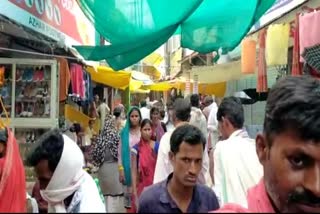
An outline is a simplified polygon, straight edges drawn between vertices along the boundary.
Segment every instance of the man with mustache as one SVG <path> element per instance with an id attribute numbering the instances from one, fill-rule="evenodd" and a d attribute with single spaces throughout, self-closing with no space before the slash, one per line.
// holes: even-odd
<path id="1" fill-rule="evenodd" d="M 260 183 L 248 191 L 247 198 L 248 200 L 247 209 L 235 204 L 228 204 L 216 212 L 254 212 L 258 213 L 285 212 L 300 212 L 315 213 L 320 212 L 320 107 L 320 81 L 308 76 L 301 77 L 287 77 L 279 81 L 269 93 L 266 109 L 263 134 L 257 136 L 256 141 L 256 149 L 258 157 L 264 169 L 264 176 Z"/>

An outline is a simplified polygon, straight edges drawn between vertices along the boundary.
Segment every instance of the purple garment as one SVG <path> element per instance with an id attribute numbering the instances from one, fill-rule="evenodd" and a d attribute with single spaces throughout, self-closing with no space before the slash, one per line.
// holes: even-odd
<path id="1" fill-rule="evenodd" d="M 140 197 L 139 202 L 139 208 L 138 213 L 181 213 L 181 211 L 176 204 L 172 199 L 169 194 L 167 188 L 168 181 L 172 178 L 172 174 L 170 174 L 167 179 L 161 182 L 148 187 L 143 191 Z M 198 183 L 194 188 L 193 196 L 188 208 L 187 213 L 206 213 L 210 211 L 219 209 L 219 205 L 218 200 L 215 194 L 212 190 L 205 186 Z"/>

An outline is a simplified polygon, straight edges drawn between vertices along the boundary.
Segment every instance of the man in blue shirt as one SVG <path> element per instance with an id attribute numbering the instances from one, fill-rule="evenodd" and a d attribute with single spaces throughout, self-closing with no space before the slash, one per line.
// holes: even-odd
<path id="1" fill-rule="evenodd" d="M 167 179 L 159 183 L 153 185 L 145 189 L 141 195 L 139 200 L 138 213 L 144 213 L 202 213 L 218 209 L 219 205 L 216 195 L 211 189 L 203 185 L 197 184 L 197 179 L 202 167 L 202 159 L 206 141 L 205 138 L 200 130 L 194 126 L 187 124 L 176 128 L 171 137 L 170 142 L 170 150 L 169 157 L 173 167 L 173 173 L 170 174 Z"/>

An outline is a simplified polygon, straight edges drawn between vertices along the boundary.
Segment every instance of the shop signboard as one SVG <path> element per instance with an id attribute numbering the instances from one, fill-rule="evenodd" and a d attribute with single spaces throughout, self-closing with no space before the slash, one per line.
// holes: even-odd
<path id="1" fill-rule="evenodd" d="M 76 1 L 77 0 L 1 0 L 0 14 L 22 25 L 38 32 L 59 42 L 63 42 L 66 46 L 79 45 L 95 45 L 95 32 L 94 27 L 84 15 Z"/>

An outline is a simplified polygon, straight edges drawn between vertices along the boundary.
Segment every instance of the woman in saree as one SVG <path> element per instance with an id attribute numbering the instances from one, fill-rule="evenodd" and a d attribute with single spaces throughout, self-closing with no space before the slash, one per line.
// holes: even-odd
<path id="1" fill-rule="evenodd" d="M 138 200 L 144 188 L 149 186 L 153 184 L 153 180 L 155 169 L 157 159 L 157 155 L 159 146 L 159 143 L 154 141 L 151 139 L 152 133 L 152 122 L 148 119 L 144 119 L 141 124 L 141 138 L 139 143 L 134 146 L 131 150 L 131 160 L 132 182 L 133 196 L 134 200 L 135 210 L 137 210 Z"/>
<path id="2" fill-rule="evenodd" d="M 161 122 L 160 117 L 160 111 L 158 107 L 152 107 L 150 111 L 150 118 L 152 122 L 153 126 L 152 127 L 152 140 L 159 142 L 166 131 L 166 127 L 164 123 Z"/>
<path id="3" fill-rule="evenodd" d="M 26 208 L 27 203 L 26 198 L 26 188 L 25 171 L 22 160 L 20 156 L 19 147 L 13 134 L 9 128 L 2 128 L 0 131 L 0 213 L 10 213 L 14 212 L 23 213 L 27 211 Z"/>
<path id="4" fill-rule="evenodd" d="M 141 113 L 138 107 L 132 107 L 129 111 L 126 123 L 124 127 L 121 132 L 121 139 L 119 145 L 119 153 L 118 158 L 119 174 L 120 182 L 124 184 L 125 187 L 124 192 L 125 196 L 124 201 L 125 206 L 130 212 L 131 206 L 132 192 L 131 167 L 130 152 L 132 148 L 135 144 L 139 143 L 141 135 L 140 132 Z"/>

